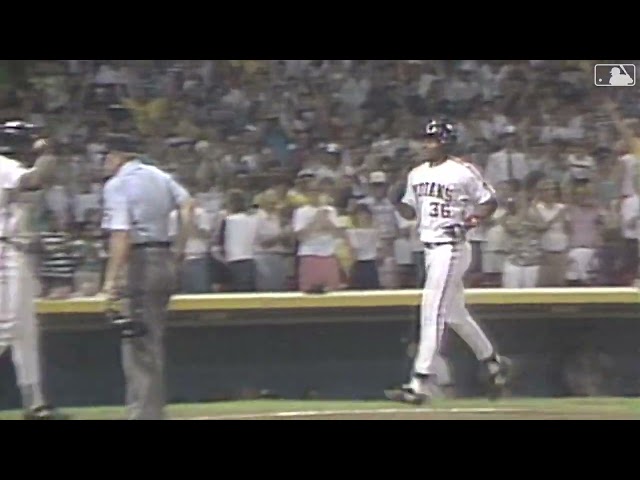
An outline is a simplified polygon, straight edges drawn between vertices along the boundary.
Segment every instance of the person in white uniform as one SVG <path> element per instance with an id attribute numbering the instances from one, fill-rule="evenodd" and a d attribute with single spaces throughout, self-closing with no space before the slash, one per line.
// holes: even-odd
<path id="1" fill-rule="evenodd" d="M 42 382 L 40 350 L 40 332 L 38 326 L 34 299 L 38 293 L 39 285 L 35 270 L 35 252 L 37 248 L 37 238 L 31 233 L 28 220 L 30 205 L 25 200 L 25 193 L 45 188 L 55 176 L 56 162 L 54 155 L 40 155 L 31 169 L 20 162 L 0 155 L 0 352 L 11 350 L 18 385 L 20 389 L 25 419 L 30 420 L 64 419 L 68 418 L 46 403 Z M 22 122 L 11 122 L 0 127 L 3 137 L 13 143 L 19 153 L 27 154 L 33 141 L 33 126 Z M 33 146 L 42 147 L 43 141 Z"/>
<path id="2" fill-rule="evenodd" d="M 400 213 L 407 221 L 417 217 L 417 226 L 425 251 L 426 280 L 421 308 L 419 340 L 409 383 L 400 388 L 384 391 L 389 400 L 418 405 L 424 404 L 436 395 L 437 385 L 436 360 L 440 352 L 445 325 L 449 324 L 458 335 L 470 346 L 477 358 L 485 366 L 489 398 L 495 398 L 501 395 L 508 378 L 510 362 L 507 358 L 499 355 L 492 344 L 465 307 L 463 277 L 471 262 L 471 251 L 465 232 L 478 226 L 496 210 L 497 204 L 494 191 L 473 166 L 449 155 L 447 149 L 455 140 L 454 127 L 446 122 L 431 121 L 427 126 L 424 147 L 425 162 L 410 171 L 404 196 L 398 207 Z"/>

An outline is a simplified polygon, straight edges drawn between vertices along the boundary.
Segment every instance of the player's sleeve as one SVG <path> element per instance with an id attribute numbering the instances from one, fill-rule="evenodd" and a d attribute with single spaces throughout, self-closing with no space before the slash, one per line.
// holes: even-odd
<path id="1" fill-rule="evenodd" d="M 415 209 L 417 205 L 417 200 L 415 191 L 413 188 L 412 177 L 410 172 L 407 178 L 407 182 L 404 195 L 401 199 L 401 203 L 405 204 Z"/>
<path id="2" fill-rule="evenodd" d="M 126 190 L 122 182 L 114 181 L 110 181 L 105 185 L 104 194 L 104 211 L 103 215 L 102 228 L 110 231 L 119 230 L 131 230 L 131 221 L 129 213 L 130 209 L 129 203 L 127 199 Z"/>
<path id="3" fill-rule="evenodd" d="M 484 178 L 476 168 L 468 164 L 464 165 L 468 172 L 467 177 L 466 186 L 467 194 L 471 203 L 479 205 L 487 203 L 495 199 L 496 193 L 494 189 Z"/>

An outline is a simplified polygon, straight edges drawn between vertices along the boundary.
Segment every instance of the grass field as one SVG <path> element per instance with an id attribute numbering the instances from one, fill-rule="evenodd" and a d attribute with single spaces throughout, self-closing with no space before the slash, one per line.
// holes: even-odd
<path id="1" fill-rule="evenodd" d="M 524 419 L 528 420 L 547 419 L 601 419 L 605 420 L 640 419 L 640 399 L 630 398 L 591 398 L 585 399 L 571 398 L 567 399 L 511 399 L 494 402 L 478 399 L 441 400 L 424 407 L 417 408 L 384 401 L 310 401 L 264 400 L 225 402 L 205 404 L 181 404 L 168 406 L 168 415 L 171 419 L 194 420 L 262 420 L 282 419 L 401 420 L 502 419 Z M 124 408 L 118 407 L 64 408 L 64 412 L 79 420 L 113 420 L 124 419 L 126 414 Z M 0 411 L 0 420 L 21 419 L 21 411 Z"/>

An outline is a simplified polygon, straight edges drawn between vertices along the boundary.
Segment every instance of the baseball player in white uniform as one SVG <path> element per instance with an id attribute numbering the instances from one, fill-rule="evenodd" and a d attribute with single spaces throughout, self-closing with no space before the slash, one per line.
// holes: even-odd
<path id="1" fill-rule="evenodd" d="M 55 171 L 55 158 L 49 154 L 38 158 L 32 168 L 25 168 L 20 162 L 0 155 L 0 353 L 10 348 L 25 412 L 24 419 L 57 419 L 63 417 L 45 402 L 42 386 L 40 356 L 39 333 L 35 308 L 35 299 L 38 289 L 38 284 L 33 263 L 34 259 L 30 252 L 32 244 L 31 239 L 23 235 L 26 210 L 27 206 L 19 198 L 25 192 L 41 189 L 52 178 Z M 32 139 L 28 130 L 30 125 L 13 122 L 9 125 L 5 124 L 1 129 L 3 133 L 14 137 L 23 145 L 30 145 Z"/>
<path id="2" fill-rule="evenodd" d="M 436 370 L 434 360 L 439 352 L 445 325 L 449 324 L 454 330 L 471 348 L 478 359 L 486 367 L 490 399 L 500 395 L 507 380 L 510 362 L 507 358 L 498 355 L 490 341 L 465 308 L 463 277 L 471 262 L 471 248 L 466 239 L 466 231 L 476 227 L 485 219 L 491 216 L 497 207 L 494 189 L 484 181 L 481 175 L 473 166 L 447 154 L 447 148 L 455 139 L 453 126 L 446 122 L 431 121 L 427 126 L 424 147 L 426 162 L 413 169 L 408 176 L 406 192 L 399 205 L 400 214 L 408 220 L 416 218 L 420 241 L 425 245 L 425 262 L 427 273 L 421 309 L 420 337 L 410 382 L 399 389 L 388 390 L 384 393 L 390 400 L 417 405 L 423 404 L 436 394 Z"/>
<path id="3" fill-rule="evenodd" d="M 640 165 L 640 160 L 632 154 L 629 153 L 620 157 L 621 171 L 619 209 L 619 213 L 621 221 L 622 235 L 624 239 L 624 259 L 626 267 L 625 271 L 633 280 L 640 277 L 640 260 L 639 256 L 640 230 L 640 193 L 638 187 L 640 183 L 639 173 Z"/>

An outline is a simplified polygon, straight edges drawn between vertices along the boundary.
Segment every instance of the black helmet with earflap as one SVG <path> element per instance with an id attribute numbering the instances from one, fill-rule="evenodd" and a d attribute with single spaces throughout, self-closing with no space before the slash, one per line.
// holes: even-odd
<path id="1" fill-rule="evenodd" d="M 428 138 L 435 138 L 442 144 L 452 144 L 456 142 L 457 138 L 456 132 L 453 123 L 443 120 L 430 120 L 425 127 L 425 136 Z"/>

